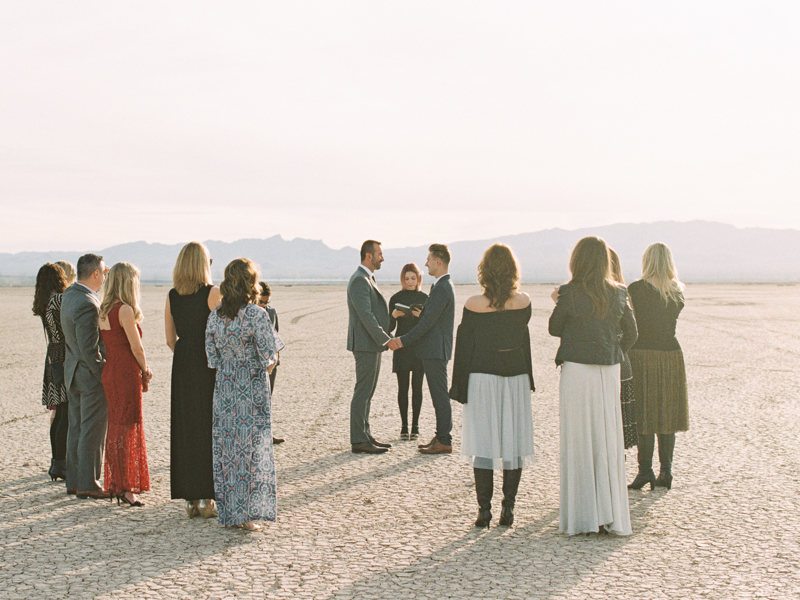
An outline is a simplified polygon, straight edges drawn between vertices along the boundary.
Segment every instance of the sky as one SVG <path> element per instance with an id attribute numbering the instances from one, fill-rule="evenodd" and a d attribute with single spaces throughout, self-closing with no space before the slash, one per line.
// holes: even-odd
<path id="1" fill-rule="evenodd" d="M 0 252 L 98 249 L 139 240 L 165 243 L 271 237 L 316 239 L 336 249 L 374 238 L 388 248 L 494 237 L 557 227 L 571 229 L 626 222 L 710 220 L 742 227 L 800 228 L 800 3 L 781 0 L 767 3 L 712 0 L 701 2 L 447 1 L 354 1 L 126 2 L 26 2 L 3 3 L 0 27 Z"/>

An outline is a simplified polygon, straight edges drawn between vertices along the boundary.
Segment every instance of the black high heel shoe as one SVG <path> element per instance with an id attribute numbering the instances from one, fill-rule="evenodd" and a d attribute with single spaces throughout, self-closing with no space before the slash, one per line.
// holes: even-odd
<path id="1" fill-rule="evenodd" d="M 123 494 L 121 495 L 116 495 L 117 502 L 119 507 L 121 502 L 133 507 L 142 507 L 145 505 L 138 500 L 132 502 Z"/>
<path id="2" fill-rule="evenodd" d="M 484 528 L 489 528 L 492 515 L 489 509 L 479 509 L 478 517 L 475 523 L 475 527 Z"/>
<path id="3" fill-rule="evenodd" d="M 513 508 L 507 506 L 503 506 L 501 511 L 501 515 L 498 524 L 501 526 L 512 526 L 514 521 Z"/>
<path id="4" fill-rule="evenodd" d="M 646 483 L 650 483 L 650 489 L 653 490 L 656 484 L 656 478 L 653 472 L 651 471 L 645 474 L 640 473 L 635 477 L 634 481 L 627 485 L 628 489 L 641 489 Z"/>
<path id="5" fill-rule="evenodd" d="M 671 473 L 662 471 L 656 479 L 654 483 L 655 487 L 664 487 L 670 491 L 673 478 Z"/>
<path id="6" fill-rule="evenodd" d="M 48 475 L 50 476 L 52 481 L 56 481 L 59 479 L 66 480 L 66 460 L 51 460 L 51 465 L 48 471 Z"/>

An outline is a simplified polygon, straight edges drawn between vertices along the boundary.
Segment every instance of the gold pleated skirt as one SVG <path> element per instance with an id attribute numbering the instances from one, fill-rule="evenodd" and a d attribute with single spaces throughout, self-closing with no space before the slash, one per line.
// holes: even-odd
<path id="1" fill-rule="evenodd" d="M 636 421 L 639 434 L 669 434 L 681 431 L 687 431 L 689 427 L 687 386 L 684 360 L 682 349 L 669 351 L 651 350 L 630 350 L 629 355 L 633 372 L 633 380 L 635 391 L 636 413 Z"/>

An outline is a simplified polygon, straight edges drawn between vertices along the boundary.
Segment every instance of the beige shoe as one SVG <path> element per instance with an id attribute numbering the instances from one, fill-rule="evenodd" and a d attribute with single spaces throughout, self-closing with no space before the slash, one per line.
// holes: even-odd
<path id="1" fill-rule="evenodd" d="M 207 500 L 200 500 L 198 504 L 198 511 L 200 515 L 204 518 L 216 518 L 218 514 L 215 502 L 212 498 Z"/>
<path id="2" fill-rule="evenodd" d="M 185 500 L 185 507 L 187 514 L 190 519 L 199 514 L 198 508 L 197 501 L 193 501 Z"/>

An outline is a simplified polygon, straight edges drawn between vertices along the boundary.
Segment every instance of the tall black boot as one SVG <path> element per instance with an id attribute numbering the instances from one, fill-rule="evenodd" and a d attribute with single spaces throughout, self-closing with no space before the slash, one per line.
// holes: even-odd
<path id="1" fill-rule="evenodd" d="M 655 443 L 655 434 L 640 434 L 638 437 L 638 474 L 632 483 L 628 485 L 628 489 L 641 489 L 646 483 L 650 483 L 651 490 L 654 489 L 656 478 L 652 468 L 652 460 Z"/>
<path id="2" fill-rule="evenodd" d="M 658 477 L 655 482 L 655 486 L 666 487 L 669 491 L 673 479 L 672 474 L 672 465 L 675 442 L 675 433 L 671 434 L 658 434 L 658 449 L 660 465 L 660 472 Z"/>
<path id="3" fill-rule="evenodd" d="M 501 516 L 499 520 L 499 525 L 504 526 L 511 526 L 514 520 L 513 509 L 515 505 L 515 501 L 520 481 L 522 468 L 511 470 L 503 470 L 503 491 L 504 497 L 502 503 L 502 507 Z"/>
<path id="4" fill-rule="evenodd" d="M 475 527 L 488 527 L 492 516 L 490 511 L 491 507 L 491 501 L 493 494 L 493 470 L 489 469 L 474 468 L 475 487 L 479 509 L 478 517 L 475 523 Z"/>

